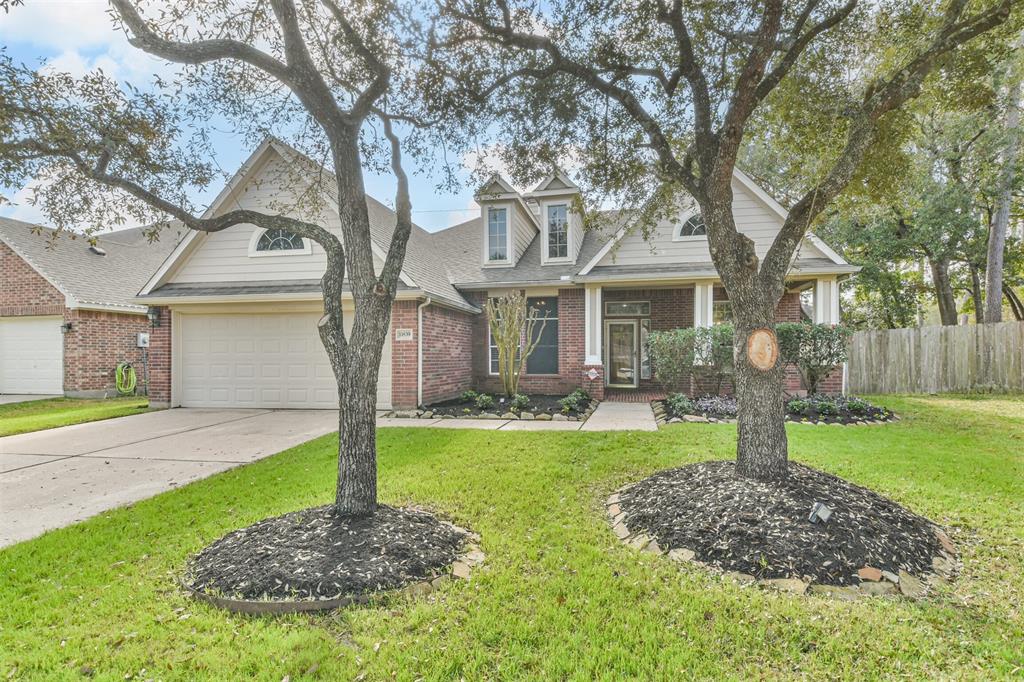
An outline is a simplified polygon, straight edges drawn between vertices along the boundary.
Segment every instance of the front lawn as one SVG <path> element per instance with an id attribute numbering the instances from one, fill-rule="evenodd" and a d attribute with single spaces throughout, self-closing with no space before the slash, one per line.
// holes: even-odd
<path id="1" fill-rule="evenodd" d="M 23 433 L 141 413 L 148 411 L 148 399 L 144 397 L 125 397 L 127 398 L 87 399 L 57 398 L 2 405 L 0 405 L 0 436 L 4 436 Z"/>
<path id="2" fill-rule="evenodd" d="M 187 679 L 409 679 L 646 679 L 806 677 L 812 679 L 907 677 L 913 679 L 1018 678 L 1024 666 L 1024 401 L 1020 398 L 878 398 L 903 417 L 896 423 L 856 429 L 789 425 L 793 458 L 865 485 L 946 526 L 964 554 L 964 576 L 924 602 L 869 599 L 853 603 L 778 594 L 740 585 L 622 545 L 608 527 L 602 503 L 613 489 L 661 469 L 706 459 L 732 457 L 734 424 L 676 424 L 655 433 L 514 432 L 429 429 L 380 430 L 381 497 L 389 503 L 427 505 L 481 534 L 486 563 L 468 583 L 448 583 L 429 597 L 390 599 L 325 615 L 254 618 L 233 616 L 185 597 L 175 582 L 188 556 L 227 532 L 266 517 L 331 501 L 336 472 L 334 438 L 327 436 L 271 458 L 0 551 L 0 678 Z"/>

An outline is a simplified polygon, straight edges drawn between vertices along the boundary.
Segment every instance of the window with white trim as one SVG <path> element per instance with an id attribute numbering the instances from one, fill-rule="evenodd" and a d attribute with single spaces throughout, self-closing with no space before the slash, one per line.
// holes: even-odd
<path id="1" fill-rule="evenodd" d="M 564 204 L 547 206 L 547 228 L 548 232 L 547 243 L 547 258 L 552 259 L 568 258 L 568 240 L 569 236 L 568 225 L 568 206 Z"/>
<path id="2" fill-rule="evenodd" d="M 733 323 L 732 303 L 728 300 L 713 300 L 713 314 L 712 323 L 716 325 L 726 323 Z"/>
<path id="3" fill-rule="evenodd" d="M 500 367 L 498 349 L 497 345 L 494 341 L 490 325 L 487 325 L 488 343 L 488 371 L 490 375 L 498 375 Z M 516 359 L 518 360 L 521 355 L 521 346 L 516 350 Z"/>
<path id="4" fill-rule="evenodd" d="M 707 232 L 704 220 L 700 213 L 696 213 L 688 218 L 680 227 L 676 235 L 676 239 L 695 237 L 701 237 L 706 236 Z"/>
<path id="5" fill-rule="evenodd" d="M 487 212 L 488 217 L 487 232 L 487 255 L 488 261 L 500 262 L 508 260 L 508 238 L 507 209 L 491 207 Z"/>
<path id="6" fill-rule="evenodd" d="M 302 238 L 282 229 L 267 229 L 259 238 L 256 247 L 256 252 L 279 251 L 288 251 L 305 250 L 305 245 Z"/>
<path id="7" fill-rule="evenodd" d="M 558 374 L 559 370 L 558 354 L 559 348 L 558 297 L 552 297 L 527 298 L 528 317 L 532 320 L 534 325 L 533 330 L 534 337 L 530 342 L 537 341 L 537 345 L 527 359 L 527 374 Z"/>
<path id="8" fill-rule="evenodd" d="M 605 303 L 605 315 L 609 317 L 644 317 L 650 315 L 650 301 L 609 301 Z"/>

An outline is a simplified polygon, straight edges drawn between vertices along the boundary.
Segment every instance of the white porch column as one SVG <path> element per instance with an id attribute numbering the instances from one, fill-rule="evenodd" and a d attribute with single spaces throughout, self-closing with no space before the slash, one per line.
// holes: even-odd
<path id="1" fill-rule="evenodd" d="M 836 277 L 818 278 L 815 283 L 814 296 L 814 323 L 838 324 L 840 320 L 839 307 L 839 285 Z"/>
<path id="2" fill-rule="evenodd" d="M 699 283 L 695 285 L 694 294 L 694 327 L 709 327 L 713 325 L 714 314 L 713 313 L 713 306 L 714 284 L 710 283 L 706 284 Z"/>
<path id="3" fill-rule="evenodd" d="M 588 284 L 585 288 L 585 365 L 603 365 L 602 342 L 602 293 L 601 286 Z"/>

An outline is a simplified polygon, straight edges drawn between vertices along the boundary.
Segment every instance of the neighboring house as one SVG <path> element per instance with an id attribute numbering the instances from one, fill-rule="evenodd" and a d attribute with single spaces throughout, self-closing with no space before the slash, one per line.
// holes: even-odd
<path id="1" fill-rule="evenodd" d="M 177 231 L 164 230 L 159 241 L 150 244 L 141 227 L 97 235 L 97 245 L 91 246 L 85 239 L 53 234 L 54 230 L 0 217 L 0 394 L 62 394 L 73 397 L 98 397 L 116 394 L 114 374 L 117 363 L 127 361 L 136 365 L 140 387 L 143 380 L 143 355 L 137 344 L 137 333 L 150 331 L 146 306 L 135 300 L 135 294 L 176 245 Z M 154 367 L 156 375 L 168 368 Z"/>
<path id="2" fill-rule="evenodd" d="M 481 216 L 435 234 L 413 227 L 380 369 L 377 400 L 381 408 L 404 408 L 451 398 L 468 389 L 498 390 L 497 362 L 483 310 L 486 299 L 512 289 L 526 290 L 531 308 L 548 321 L 519 386 L 525 393 L 565 393 L 580 387 L 601 398 L 607 387 L 626 390 L 655 387 L 643 340 L 650 331 L 713 323 L 730 313 L 712 263 L 700 216 L 684 208 L 677 223 L 660 225 L 650 242 L 626 229 L 628 212 L 612 214 L 624 226 L 612 236 L 585 230 L 571 200 L 580 192 L 565 176 L 556 173 L 528 194 L 519 194 L 499 176 L 477 195 Z M 141 291 L 137 301 L 159 308 L 161 321 L 153 335 L 153 352 L 172 367 L 166 384 L 152 386 L 152 400 L 175 406 L 328 408 L 337 406 L 336 385 L 316 328 L 323 308 L 319 280 L 327 263 L 322 248 L 308 240 L 240 224 L 215 234 L 190 232 Z M 285 212 L 319 178 L 327 195 L 319 209 L 302 204 L 301 215 L 318 210 L 323 225 L 340 235 L 337 207 L 330 194 L 333 181 L 308 159 L 274 139 L 257 148 L 207 212 L 207 216 L 238 207 Z M 812 234 L 807 236 L 793 264 L 788 289 L 779 306 L 778 319 L 795 321 L 801 318 L 801 292 L 812 292 L 811 313 L 818 322 L 839 322 L 839 279 L 857 271 Z M 786 211 L 739 171 L 733 184 L 737 228 L 752 238 L 762 256 L 781 225 Z M 382 263 L 396 222 L 393 211 L 367 196 L 375 261 Z M 350 294 L 343 298 L 345 311 L 352 311 Z M 789 390 L 800 388 L 794 373 Z"/>

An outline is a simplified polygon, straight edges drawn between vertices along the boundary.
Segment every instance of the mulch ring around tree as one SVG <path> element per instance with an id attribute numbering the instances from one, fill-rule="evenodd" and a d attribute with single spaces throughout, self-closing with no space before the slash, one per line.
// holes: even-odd
<path id="1" fill-rule="evenodd" d="M 742 582 L 757 582 L 791 592 L 825 593 L 842 598 L 900 593 L 913 598 L 925 596 L 929 582 L 952 578 L 958 569 L 955 549 L 945 532 L 929 520 L 876 493 L 829 474 L 791 462 L 789 478 L 776 482 L 760 482 L 736 476 L 734 462 L 710 461 L 661 472 L 617 492 L 607 499 L 607 509 L 616 536 L 632 547 L 665 555 L 680 562 L 695 562 L 721 571 Z M 827 521 L 810 522 L 809 516 L 816 502 L 824 504 L 831 513 Z"/>
<path id="2" fill-rule="evenodd" d="M 340 516 L 331 505 L 297 511 L 265 520 L 225 535 L 190 559 L 182 585 L 193 595 L 227 609 L 247 613 L 280 613 L 326 609 L 366 601 L 375 594 L 407 587 L 411 593 L 428 592 L 449 576 L 468 579 L 471 568 L 484 560 L 475 535 L 422 510 L 379 506 L 374 514 L 357 517 Z"/>

